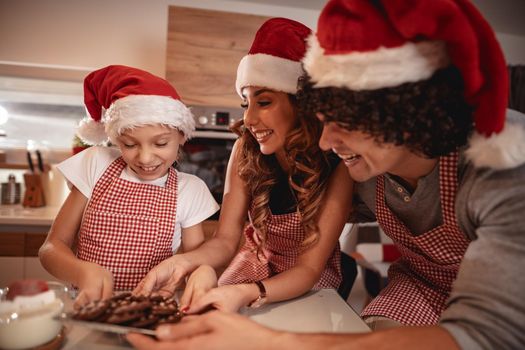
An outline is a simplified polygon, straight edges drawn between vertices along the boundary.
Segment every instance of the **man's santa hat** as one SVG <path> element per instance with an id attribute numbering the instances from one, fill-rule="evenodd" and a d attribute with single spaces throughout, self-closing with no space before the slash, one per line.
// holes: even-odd
<path id="1" fill-rule="evenodd" d="M 236 91 L 242 98 L 241 89 L 248 86 L 258 86 L 293 94 L 297 93 L 297 86 L 298 78 L 304 73 L 300 63 L 306 51 L 306 39 L 312 33 L 309 28 L 298 22 L 284 18 L 273 18 L 266 21 L 258 30 L 248 54 L 241 59 L 237 70 Z"/>
<path id="2" fill-rule="evenodd" d="M 515 167 L 525 162 L 525 131 L 523 127 L 505 124 L 508 89 L 507 69 L 503 54 L 492 29 L 475 7 L 467 0 L 332 0 L 323 9 L 318 22 L 317 34 L 308 38 L 309 49 L 303 61 L 305 69 L 317 87 L 340 87 L 356 91 L 381 89 L 428 79 L 438 70 L 451 64 L 458 68 L 464 81 L 464 95 L 466 102 L 475 108 L 474 121 L 476 131 L 470 140 L 467 156 L 477 165 L 499 169 Z"/>
<path id="3" fill-rule="evenodd" d="M 118 65 L 113 65 L 91 72 L 84 80 L 84 102 L 89 115 L 81 121 L 76 134 L 85 142 L 89 144 L 101 144 L 109 138 L 114 142 L 115 137 L 119 135 L 126 129 L 138 126 L 157 124 L 163 124 L 180 130 L 184 135 L 186 139 L 190 138 L 195 128 L 195 124 L 192 113 L 181 101 L 177 91 L 166 80 L 139 69 Z"/>

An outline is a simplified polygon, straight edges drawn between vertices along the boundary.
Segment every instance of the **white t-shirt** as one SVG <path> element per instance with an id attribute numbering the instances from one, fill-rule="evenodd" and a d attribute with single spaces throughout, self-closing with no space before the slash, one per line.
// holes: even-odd
<path id="1" fill-rule="evenodd" d="M 193 175 L 177 171 L 178 186 L 175 230 L 172 243 L 174 253 L 179 247 L 181 242 L 181 228 L 186 228 L 197 224 L 208 218 L 217 211 L 219 207 L 206 185 L 201 179 Z M 89 200 L 96 184 L 111 163 L 121 155 L 119 149 L 99 146 L 91 147 L 60 163 L 57 167 L 66 179 L 70 188 L 74 186 Z M 160 178 L 150 181 L 144 181 L 138 178 L 127 165 L 122 172 L 120 178 L 133 182 L 149 184 L 165 187 L 168 174 Z"/>

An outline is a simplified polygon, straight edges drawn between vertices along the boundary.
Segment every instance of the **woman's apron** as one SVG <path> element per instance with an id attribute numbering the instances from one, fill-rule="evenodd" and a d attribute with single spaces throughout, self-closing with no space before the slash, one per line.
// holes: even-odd
<path id="1" fill-rule="evenodd" d="M 80 229 L 77 256 L 80 259 L 96 263 L 109 270 L 114 276 L 114 290 L 133 290 L 139 282 L 152 268 L 165 259 L 173 255 L 172 250 L 172 242 L 175 230 L 175 223 L 177 203 L 177 172 L 170 167 L 166 187 L 132 182 L 119 178 L 126 165 L 125 161 L 120 157 L 111 164 L 96 184 L 89 202 L 85 211 Z"/>
<path id="2" fill-rule="evenodd" d="M 290 269 L 296 264 L 297 258 L 301 252 L 302 243 L 305 238 L 305 233 L 297 213 L 271 215 L 268 220 L 267 231 L 267 241 L 257 259 L 257 241 L 259 240 L 252 225 L 248 225 L 245 231 L 245 243 L 219 279 L 219 285 L 250 283 L 263 280 Z M 338 243 L 327 262 L 326 267 L 313 289 L 332 288 L 338 288 L 342 280 L 340 261 L 340 248 Z"/>
<path id="3" fill-rule="evenodd" d="M 389 281 L 387 286 L 380 293 L 363 311 L 361 316 L 380 316 L 389 318 L 406 325 L 431 325 L 437 323 L 451 291 L 452 284 L 456 277 L 460 263 L 470 242 L 458 227 L 455 214 L 455 199 L 458 185 L 457 176 L 458 152 L 439 159 L 439 175 L 440 195 L 443 224 L 420 235 L 414 236 L 409 230 L 391 211 L 386 204 L 384 189 L 384 176 L 378 176 L 376 190 L 376 215 L 378 223 L 384 231 L 395 243 L 402 256 L 390 266 L 388 275 Z"/>

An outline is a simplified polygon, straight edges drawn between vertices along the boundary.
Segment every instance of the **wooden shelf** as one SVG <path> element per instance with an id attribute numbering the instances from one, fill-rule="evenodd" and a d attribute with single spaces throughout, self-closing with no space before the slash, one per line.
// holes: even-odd
<path id="1" fill-rule="evenodd" d="M 24 170 L 29 170 L 29 168 L 27 164 L 22 164 L 10 163 L 0 162 L 0 169 L 5 169 Z M 46 164 L 44 166 L 44 171 L 48 171 L 50 170 L 50 166 Z"/>

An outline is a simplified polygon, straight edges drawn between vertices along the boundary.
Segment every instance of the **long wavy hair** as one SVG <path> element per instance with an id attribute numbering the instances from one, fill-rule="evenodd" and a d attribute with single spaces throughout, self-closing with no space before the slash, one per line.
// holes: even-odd
<path id="1" fill-rule="evenodd" d="M 305 231 L 305 238 L 302 243 L 302 250 L 316 243 L 319 237 L 319 232 L 316 221 L 326 187 L 328 177 L 331 171 L 331 167 L 327 157 L 327 153 L 319 148 L 318 143 L 322 130 L 322 125 L 313 114 L 303 113 L 298 106 L 295 95 L 288 94 L 289 100 L 294 108 L 294 112 L 299 114 L 298 122 L 286 137 L 284 146 L 287 162 L 289 166 L 288 182 L 296 201 L 296 210 Z M 271 190 L 277 181 L 277 173 L 280 166 L 275 155 L 265 155 L 260 152 L 259 145 L 251 133 L 244 127 L 244 123 L 242 119 L 231 128 L 239 136 L 238 171 L 241 178 L 246 184 L 251 200 L 251 223 L 258 234 L 258 256 L 267 240 L 267 224 L 271 213 L 269 204 Z"/>

